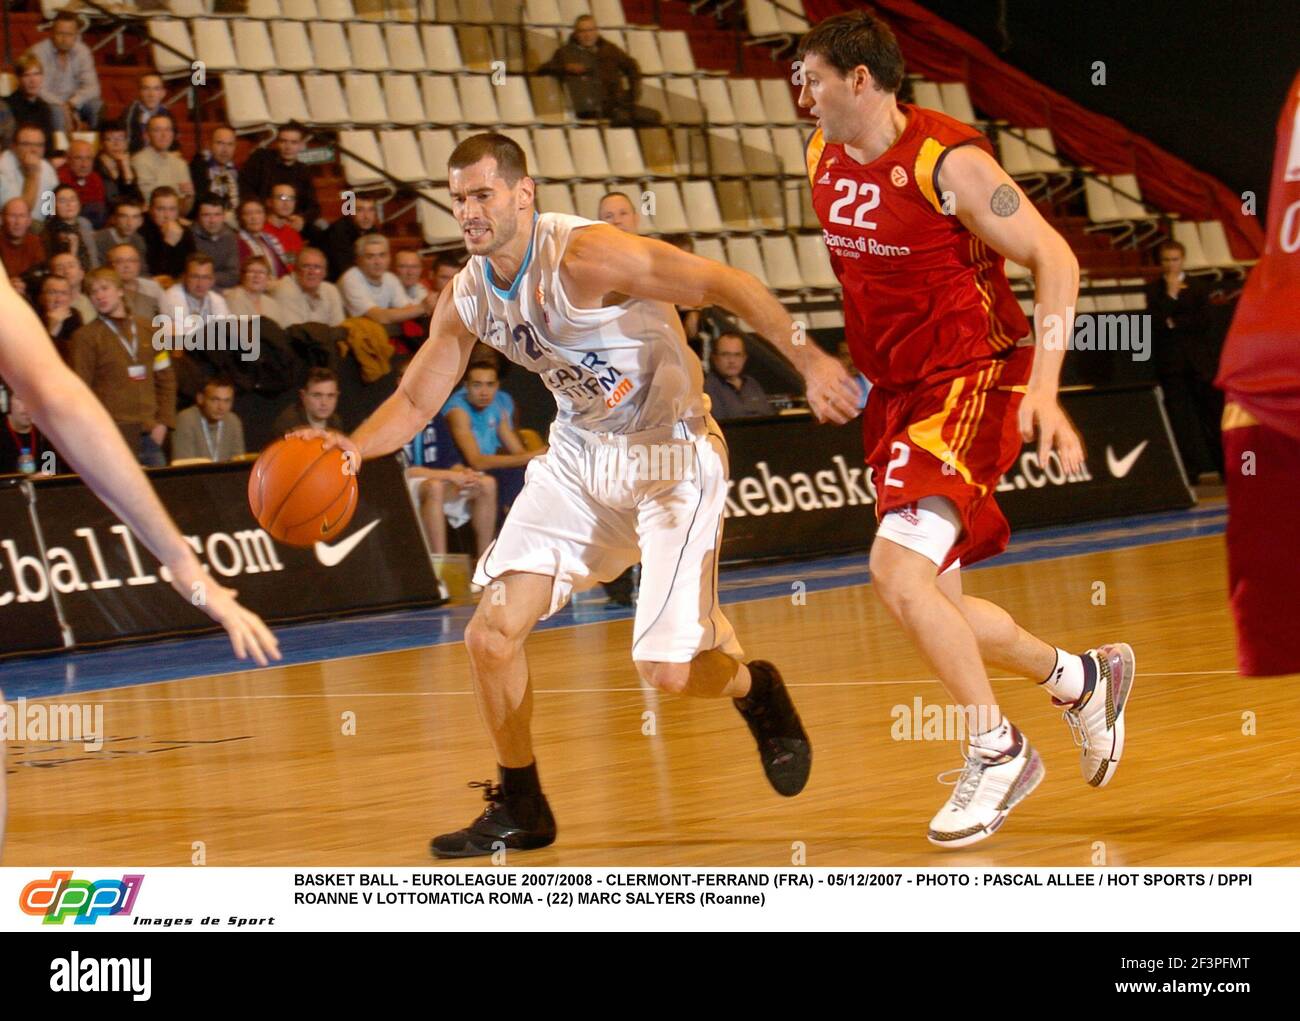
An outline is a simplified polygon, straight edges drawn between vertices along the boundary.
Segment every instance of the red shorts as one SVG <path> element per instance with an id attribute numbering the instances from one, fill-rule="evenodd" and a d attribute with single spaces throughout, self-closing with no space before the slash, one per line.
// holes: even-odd
<path id="1" fill-rule="evenodd" d="M 1230 603 L 1237 627 L 1239 671 L 1248 677 L 1300 673 L 1300 638 L 1296 637 L 1297 604 L 1300 600 L 1300 536 L 1295 509 L 1300 505 L 1300 440 L 1258 424 L 1223 431 L 1228 509 L 1227 539 Z"/>
<path id="2" fill-rule="evenodd" d="M 942 496 L 952 501 L 964 527 L 941 570 L 960 557 L 964 566 L 1003 552 L 1009 539 L 1009 527 L 993 497 L 995 487 L 1023 448 L 1016 416 L 1033 365 L 1033 347 L 1014 347 L 1008 356 L 971 364 L 964 373 L 935 384 L 922 383 L 907 391 L 872 390 L 864 415 L 864 444 L 877 495 L 877 520 L 890 511 L 929 496 Z"/>

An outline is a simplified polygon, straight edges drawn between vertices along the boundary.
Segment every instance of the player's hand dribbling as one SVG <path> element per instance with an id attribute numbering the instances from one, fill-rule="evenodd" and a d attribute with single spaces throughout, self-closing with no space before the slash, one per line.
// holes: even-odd
<path id="1" fill-rule="evenodd" d="M 1048 456 L 1055 449 L 1065 471 L 1071 474 L 1077 473 L 1084 465 L 1084 449 L 1079 436 L 1060 405 L 1055 393 L 1030 389 L 1021 402 L 1018 412 L 1018 422 L 1023 441 L 1032 442 L 1037 435 L 1038 443 L 1037 454 L 1040 464 L 1046 464 Z"/>
<path id="2" fill-rule="evenodd" d="M 341 432 L 303 427 L 286 433 L 285 438 L 292 437 L 305 440 L 319 439 L 323 441 L 323 449 L 327 451 L 336 447 L 342 450 L 346 463 L 345 468 L 346 474 L 359 475 L 362 459 L 359 449 L 349 437 Z"/>
<path id="3" fill-rule="evenodd" d="M 241 660 L 251 657 L 261 666 L 267 666 L 271 660 L 279 660 L 281 656 L 277 639 L 260 617 L 237 602 L 237 592 L 218 584 L 195 560 L 185 565 L 171 568 L 173 576 L 173 587 L 194 606 L 201 610 L 226 630 L 237 658 Z"/>
<path id="4" fill-rule="evenodd" d="M 845 424 L 858 415 L 859 388 L 838 360 L 826 354 L 819 349 L 809 348 L 810 358 L 803 372 L 806 385 L 806 395 L 809 406 L 819 421 Z"/>

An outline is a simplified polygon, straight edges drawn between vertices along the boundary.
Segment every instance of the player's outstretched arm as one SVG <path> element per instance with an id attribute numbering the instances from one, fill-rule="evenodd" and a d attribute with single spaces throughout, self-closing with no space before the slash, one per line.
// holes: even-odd
<path id="1" fill-rule="evenodd" d="M 603 223 L 576 231 L 569 243 L 562 265 L 564 285 L 570 300 L 580 307 L 598 307 L 611 295 L 622 295 L 694 307 L 717 305 L 752 324 L 756 330 L 793 364 L 805 379 L 809 404 L 820 419 L 843 423 L 857 416 L 859 390 L 840 363 L 798 333 L 788 312 L 757 278 L 743 271 L 688 253 L 664 242 L 625 233 Z"/>
<path id="2" fill-rule="evenodd" d="M 1011 178 L 990 155 L 970 144 L 952 150 L 942 164 L 942 182 L 935 185 L 953 196 L 956 215 L 963 225 L 1000 254 L 1032 270 L 1036 284 L 1034 325 L 1037 349 L 1028 389 L 1019 411 L 1022 436 L 1028 441 L 1038 434 L 1040 458 L 1044 459 L 1055 448 L 1067 471 L 1075 471 L 1083 464 L 1083 446 L 1058 403 L 1059 378 L 1068 339 L 1071 335 L 1079 280 L 1078 262 L 1065 239 L 1050 226 Z"/>
<path id="3" fill-rule="evenodd" d="M 251 657 L 261 665 L 280 657 L 277 640 L 259 617 L 237 603 L 235 592 L 218 584 L 208 575 L 162 505 L 104 407 L 83 382 L 64 364 L 31 307 L 14 291 L 6 273 L 0 275 L 0 374 L 31 408 L 35 422 L 88 485 L 172 573 L 174 588 L 226 629 L 238 658 Z"/>
<path id="4" fill-rule="evenodd" d="M 431 320 L 430 335 L 415 355 L 396 391 L 349 437 L 330 433 L 326 438 L 326 449 L 336 445 L 342 448 L 358 468 L 360 460 L 381 456 L 398 450 L 422 430 L 442 407 L 463 375 L 477 337 L 465 327 L 456 310 L 450 284 L 440 294 Z M 300 430 L 295 434 L 316 435 L 311 430 Z"/>

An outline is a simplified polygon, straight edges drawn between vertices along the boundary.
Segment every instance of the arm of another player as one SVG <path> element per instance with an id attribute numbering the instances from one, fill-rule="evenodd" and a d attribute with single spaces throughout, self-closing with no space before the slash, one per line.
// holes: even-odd
<path id="1" fill-rule="evenodd" d="M 462 376 L 477 338 L 464 325 L 452 299 L 453 286 L 441 290 L 432 318 L 429 337 L 415 355 L 396 390 L 349 438 L 337 433 L 325 434 L 325 449 L 341 446 L 358 471 L 361 460 L 385 455 L 402 447 L 424 428 L 441 408 Z M 299 430 L 293 434 L 306 437 L 323 435 L 315 430 Z"/>
<path id="2" fill-rule="evenodd" d="M 1084 464 L 1083 446 L 1058 401 L 1059 377 L 1065 354 L 1065 340 L 1071 335 L 1079 280 L 1078 262 L 1065 239 L 1051 227 L 1013 181 L 989 154 L 971 144 L 951 150 L 942 164 L 943 189 L 953 194 L 957 218 L 974 234 L 1005 257 L 1029 268 L 1035 278 L 1035 360 L 1025 397 L 1018 410 L 1022 437 L 1029 442 L 1038 434 L 1038 455 L 1044 461 L 1052 449 L 1056 449 L 1067 472 L 1075 472 Z"/>
<path id="3" fill-rule="evenodd" d="M 470 468 L 476 471 L 484 471 L 520 467 L 537 455 L 526 451 L 521 441 L 511 432 L 507 435 L 508 423 L 502 421 L 499 432 L 503 445 L 509 453 L 484 455 L 474 435 L 468 413 L 460 407 L 453 407 L 446 412 L 447 425 L 458 450 Z"/>
<path id="4" fill-rule="evenodd" d="M 561 264 L 566 292 L 577 307 L 598 307 L 609 293 L 692 307 L 718 305 L 749 323 L 798 369 L 805 380 L 809 404 L 818 418 L 843 424 L 856 416 L 858 389 L 839 362 L 811 342 L 795 338 L 795 324 L 782 304 L 753 275 L 680 250 L 664 242 L 625 233 L 603 223 L 574 233 Z"/>
<path id="5" fill-rule="evenodd" d="M 85 383 L 64 364 L 29 305 L 14 291 L 7 274 L 0 271 L 0 374 L 31 408 L 33 419 L 90 487 L 172 573 L 174 588 L 228 631 L 237 658 L 253 657 L 261 666 L 280 656 L 277 640 L 258 616 L 237 603 L 235 592 L 220 585 L 208 575 L 162 505 L 107 412 Z"/>

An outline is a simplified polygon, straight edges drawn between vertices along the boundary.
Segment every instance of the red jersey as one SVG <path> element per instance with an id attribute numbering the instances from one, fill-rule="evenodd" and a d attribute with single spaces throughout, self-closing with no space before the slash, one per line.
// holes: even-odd
<path id="1" fill-rule="evenodd" d="M 946 154 L 959 145 L 974 144 L 993 155 L 989 141 L 977 131 L 937 111 L 899 104 L 908 121 L 898 141 L 870 164 L 861 164 L 848 155 L 841 144 L 827 144 L 818 128 L 805 150 L 813 204 L 823 228 L 832 267 L 843 288 L 846 336 L 856 364 L 876 387 L 899 390 L 965 373 L 971 365 L 1007 351 L 1032 331 L 1007 282 L 1002 257 L 965 228 L 954 214 L 946 213 L 937 179 Z"/>
<path id="2" fill-rule="evenodd" d="M 1279 120 L 1264 253 L 1250 275 L 1239 302 L 1221 357 L 1217 385 L 1223 389 L 1228 400 L 1241 405 L 1264 425 L 1300 440 L 1300 328 L 1297 324 L 1297 311 L 1300 307 L 1300 91 L 1300 75 L 1296 76 Z"/>

